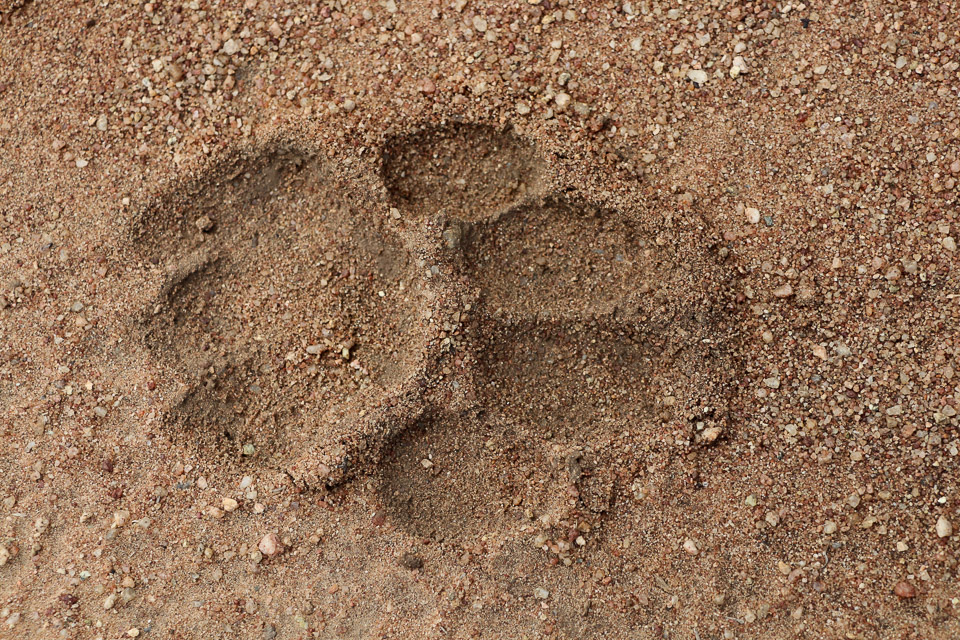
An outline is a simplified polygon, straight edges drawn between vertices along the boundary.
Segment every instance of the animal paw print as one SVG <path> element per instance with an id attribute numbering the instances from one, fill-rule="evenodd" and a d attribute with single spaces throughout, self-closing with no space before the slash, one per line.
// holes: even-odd
<path id="1" fill-rule="evenodd" d="M 710 252 L 639 203 L 640 211 L 629 214 L 548 190 L 544 164 L 532 148 L 507 132 L 467 125 L 392 141 L 382 163 L 391 202 L 408 216 L 426 220 L 439 240 L 431 253 L 447 291 L 435 313 L 443 320 L 447 354 L 437 354 L 444 376 L 418 412 L 407 416 L 408 425 L 393 429 L 375 468 L 385 514 L 399 527 L 420 538 L 472 540 L 494 530 L 499 535 L 524 528 L 533 519 L 548 527 L 577 520 L 581 512 L 600 518 L 616 500 L 618 479 L 636 469 L 652 449 L 684 439 L 694 446 L 712 443 L 723 429 L 732 364 L 722 348 L 724 330 L 716 305 L 723 278 Z"/>
<path id="2" fill-rule="evenodd" d="M 723 425 L 730 372 L 716 300 L 723 278 L 709 251 L 637 202 L 637 211 L 617 211 L 551 190 L 546 164 L 532 145 L 508 130 L 473 123 L 423 129 L 386 141 L 381 153 L 379 174 L 388 202 L 370 200 L 356 187 L 340 182 L 309 149 L 277 143 L 223 160 L 193 184 L 145 209 L 134 231 L 157 295 L 140 322 L 142 338 L 156 361 L 187 381 L 186 391 L 166 408 L 163 421 L 169 435 L 231 465 L 284 470 L 302 487 L 332 487 L 358 474 L 374 481 L 387 518 L 410 535 L 470 540 L 486 531 L 520 529 L 533 518 L 550 527 L 582 512 L 602 516 L 617 498 L 618 483 L 654 449 L 686 438 L 692 444 L 713 442 Z"/>
<path id="3" fill-rule="evenodd" d="M 140 334 L 156 361 L 187 381 L 187 390 L 169 405 L 162 419 L 171 438 L 195 445 L 202 455 L 244 467 L 284 469 L 318 442 L 335 442 L 367 413 L 374 413 L 379 403 L 413 383 L 425 338 L 421 316 L 427 305 L 412 256 L 401 239 L 364 208 L 352 205 L 350 198 L 311 150 L 278 142 L 224 159 L 194 182 L 146 207 L 134 225 L 135 244 L 150 267 L 148 281 L 159 282 L 154 300 L 140 319 Z"/>

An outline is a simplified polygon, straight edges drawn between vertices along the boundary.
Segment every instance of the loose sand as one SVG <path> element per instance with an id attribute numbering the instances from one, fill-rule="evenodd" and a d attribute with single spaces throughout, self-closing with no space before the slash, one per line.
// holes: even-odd
<path id="1" fill-rule="evenodd" d="M 0 0 L 0 638 L 839 638 L 960 638 L 960 419 L 960 315 L 958 185 L 960 174 L 960 26 L 957 3 L 593 2 L 567 0 L 74 3 L 57 0 Z"/>

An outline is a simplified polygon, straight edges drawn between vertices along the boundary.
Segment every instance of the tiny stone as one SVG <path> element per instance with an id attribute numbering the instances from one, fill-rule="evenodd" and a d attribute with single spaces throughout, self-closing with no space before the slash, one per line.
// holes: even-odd
<path id="1" fill-rule="evenodd" d="M 773 291 L 773 295 L 778 298 L 784 298 L 792 296 L 794 292 L 792 286 L 788 283 L 777 288 Z"/>
<path id="2" fill-rule="evenodd" d="M 550 596 L 549 591 L 542 587 L 538 587 L 533 590 L 533 594 L 536 599 L 545 600 Z"/>
<path id="3" fill-rule="evenodd" d="M 702 441 L 706 444 L 710 444 L 716 441 L 720 435 L 722 431 L 721 427 L 709 427 L 703 431 L 701 437 Z"/>
<path id="4" fill-rule="evenodd" d="M 837 530 L 837 523 L 831 520 L 826 522 L 823 528 L 824 533 L 828 535 L 835 533 Z"/>
<path id="5" fill-rule="evenodd" d="M 273 533 L 267 533 L 261 540 L 258 545 L 258 550 L 264 555 L 270 557 L 277 555 L 282 551 L 282 545 L 277 535 Z"/>
<path id="6" fill-rule="evenodd" d="M 737 56 L 733 58 L 729 74 L 731 78 L 737 78 L 742 74 L 747 73 L 748 69 L 745 61 L 742 56 Z"/>
<path id="7" fill-rule="evenodd" d="M 759 223 L 760 219 L 760 213 L 758 209 L 749 207 L 744 210 L 748 220 L 751 224 L 755 224 Z"/>
<path id="8" fill-rule="evenodd" d="M 239 504 L 236 500 L 228 497 L 224 497 L 222 501 L 222 507 L 225 512 L 233 512 L 238 508 Z"/>
<path id="9" fill-rule="evenodd" d="M 936 526 L 936 533 L 941 538 L 946 538 L 952 535 L 953 530 L 951 522 L 945 516 L 940 516 L 937 521 Z"/>
<path id="10" fill-rule="evenodd" d="M 690 555 L 697 555 L 699 551 L 698 547 L 693 540 L 688 538 L 684 541 L 683 546 L 684 551 Z"/>
<path id="11" fill-rule="evenodd" d="M 195 223 L 198 229 L 202 232 L 208 232 L 212 230 L 214 226 L 214 222 L 207 216 L 205 215 L 197 219 Z"/>
<path id="12" fill-rule="evenodd" d="M 461 227 L 457 225 L 453 225 L 444 230 L 441 234 L 445 244 L 448 249 L 455 250 L 460 247 L 462 240 L 462 232 Z"/>
<path id="13" fill-rule="evenodd" d="M 224 44 L 222 48 L 222 52 L 228 55 L 234 55 L 240 51 L 240 45 L 234 39 L 230 39 Z"/>
<path id="14" fill-rule="evenodd" d="M 129 511 L 125 510 L 121 510 L 114 513 L 113 520 L 112 519 L 111 529 L 115 529 L 124 526 L 128 522 L 130 515 Z"/>
<path id="15" fill-rule="evenodd" d="M 916 596 L 916 590 L 914 586 L 908 582 L 904 581 L 899 581 L 894 588 L 894 592 L 900 599 L 908 599 Z"/>
<path id="16" fill-rule="evenodd" d="M 424 564 L 421 558 L 411 553 L 404 553 L 400 560 L 400 565 L 410 570 L 415 570 L 422 569 Z"/>
<path id="17" fill-rule="evenodd" d="M 955 252 L 957 248 L 956 242 L 954 238 L 947 236 L 941 241 L 942 245 L 946 250 L 951 252 Z"/>
<path id="18" fill-rule="evenodd" d="M 702 70 L 689 70 L 687 73 L 687 77 L 696 84 L 701 85 L 705 84 L 708 80 L 708 76 L 706 72 Z"/>

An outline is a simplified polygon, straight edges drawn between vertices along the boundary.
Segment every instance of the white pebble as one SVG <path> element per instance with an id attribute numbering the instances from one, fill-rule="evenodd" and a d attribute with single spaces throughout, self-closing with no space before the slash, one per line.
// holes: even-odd
<path id="1" fill-rule="evenodd" d="M 277 555 L 282 549 L 281 543 L 277 535 L 273 533 L 267 533 L 261 540 L 258 545 L 258 550 L 264 555 L 270 557 Z"/>
<path id="2" fill-rule="evenodd" d="M 941 538 L 946 538 L 952 535 L 953 530 L 951 522 L 945 516 L 940 516 L 936 524 L 936 529 L 937 535 Z"/>

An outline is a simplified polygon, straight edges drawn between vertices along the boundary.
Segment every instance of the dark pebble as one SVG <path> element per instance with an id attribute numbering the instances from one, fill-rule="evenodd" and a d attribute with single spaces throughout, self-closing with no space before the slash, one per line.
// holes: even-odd
<path id="1" fill-rule="evenodd" d="M 423 560 L 414 554 L 408 553 L 404 553 L 400 560 L 400 564 L 404 567 L 410 570 L 418 570 L 423 568 Z"/>

